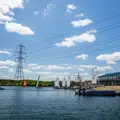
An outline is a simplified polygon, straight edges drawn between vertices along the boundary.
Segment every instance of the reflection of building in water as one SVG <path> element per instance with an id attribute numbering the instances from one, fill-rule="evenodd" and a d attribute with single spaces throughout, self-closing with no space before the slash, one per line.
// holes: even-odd
<path id="1" fill-rule="evenodd" d="M 109 73 L 98 77 L 97 84 L 108 85 L 120 85 L 120 72 L 116 72 L 114 73 Z"/>

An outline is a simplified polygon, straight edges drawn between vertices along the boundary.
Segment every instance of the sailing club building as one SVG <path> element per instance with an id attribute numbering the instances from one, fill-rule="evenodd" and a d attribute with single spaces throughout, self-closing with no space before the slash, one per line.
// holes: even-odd
<path id="1" fill-rule="evenodd" d="M 103 75 L 98 77 L 97 84 L 100 85 L 110 86 L 115 85 L 120 85 L 120 72 L 114 72 L 116 73 L 111 73 Z"/>

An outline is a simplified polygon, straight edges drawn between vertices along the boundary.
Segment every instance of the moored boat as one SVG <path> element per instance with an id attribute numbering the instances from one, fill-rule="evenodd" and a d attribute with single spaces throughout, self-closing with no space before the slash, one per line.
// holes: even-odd
<path id="1" fill-rule="evenodd" d="M 6 90 L 4 88 L 0 87 L 0 90 Z"/>

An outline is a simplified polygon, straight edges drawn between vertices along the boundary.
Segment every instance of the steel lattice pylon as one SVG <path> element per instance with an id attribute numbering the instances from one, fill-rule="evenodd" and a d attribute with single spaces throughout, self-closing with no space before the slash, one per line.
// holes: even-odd
<path id="1" fill-rule="evenodd" d="M 16 72 L 15 73 L 14 80 L 24 80 L 24 75 L 23 68 L 23 64 L 25 60 L 26 53 L 24 52 L 25 50 L 25 45 L 24 47 L 21 43 L 20 45 L 17 45 L 15 55 L 15 61 L 17 64 Z"/>

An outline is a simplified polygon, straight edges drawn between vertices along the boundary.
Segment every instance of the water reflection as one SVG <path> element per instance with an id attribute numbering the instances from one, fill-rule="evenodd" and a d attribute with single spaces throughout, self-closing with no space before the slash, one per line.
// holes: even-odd
<path id="1" fill-rule="evenodd" d="M 87 120 L 110 120 L 114 119 L 115 120 L 119 120 L 120 116 L 120 107 L 119 105 L 120 101 L 120 97 L 83 97 L 75 96 L 73 91 L 67 90 L 55 90 L 52 88 L 48 88 L 38 89 L 30 87 L 26 88 L 18 87 L 7 87 L 5 91 L 1 92 L 0 93 L 0 120 L 58 120 L 56 119 L 65 120 L 76 120 L 80 119 Z"/>

